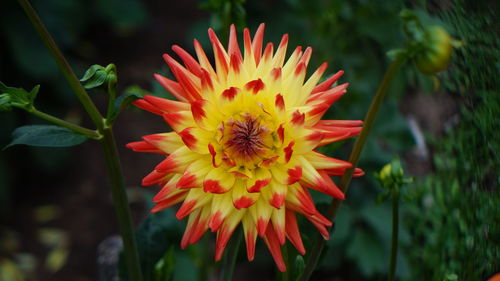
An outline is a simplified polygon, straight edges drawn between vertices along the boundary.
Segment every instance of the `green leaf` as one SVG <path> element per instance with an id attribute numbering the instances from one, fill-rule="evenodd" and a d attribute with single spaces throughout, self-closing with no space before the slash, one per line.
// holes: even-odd
<path id="1" fill-rule="evenodd" d="M 37 85 L 29 92 L 21 88 L 8 87 L 4 83 L 0 82 L 0 93 L 3 98 L 1 102 L 0 101 L 0 106 L 5 106 L 9 105 L 24 108 L 28 107 L 33 104 L 33 102 L 39 90 L 39 85 Z M 8 95 L 10 97 L 9 104 L 6 104 L 7 100 L 4 95 Z"/>
<path id="2" fill-rule="evenodd" d="M 161 259 L 157 262 L 155 266 L 154 281 L 167 281 L 171 279 L 175 266 L 175 258 L 174 251 L 175 247 L 171 246 L 167 252 L 165 254 L 162 259 Z"/>
<path id="3" fill-rule="evenodd" d="M 96 64 L 88 68 L 84 75 L 80 80 L 82 82 L 88 81 L 96 72 L 96 71 L 100 69 L 105 69 L 101 66 Z"/>
<path id="4" fill-rule="evenodd" d="M 386 261 L 387 255 L 384 250 L 384 247 L 380 240 L 374 235 L 364 231 L 355 231 L 352 243 L 348 247 L 347 251 L 347 255 L 356 262 L 360 271 L 366 276 L 372 276 L 376 273 L 383 273 L 386 269 Z"/>
<path id="5" fill-rule="evenodd" d="M 114 64 L 109 64 L 105 67 L 98 65 L 93 65 L 86 71 L 84 75 L 80 80 L 83 84 L 86 89 L 91 89 L 99 87 L 106 83 L 110 86 L 114 86 L 117 82 L 116 67 Z"/>
<path id="6" fill-rule="evenodd" d="M 305 268 L 305 262 L 302 256 L 301 255 L 297 255 L 295 259 L 294 266 L 294 272 L 293 276 L 296 276 L 296 281 L 300 280 Z"/>
<path id="7" fill-rule="evenodd" d="M 30 125 L 17 128 L 12 134 L 13 140 L 10 144 L 5 147 L 4 149 L 14 145 L 23 144 L 32 146 L 51 147 L 67 147 L 77 145 L 82 143 L 89 138 L 88 137 L 74 132 L 66 128 L 53 125 Z"/>
<path id="8" fill-rule="evenodd" d="M 3 93 L 5 94 L 0 94 L 0 111 L 9 111 L 11 108 L 11 98 L 9 94 Z"/>
<path id="9" fill-rule="evenodd" d="M 187 254 L 187 251 L 179 251 L 176 256 L 176 263 L 174 271 L 174 280 L 191 281 L 195 281 L 199 280 L 199 274 L 198 269 L 192 258 Z"/>
<path id="10" fill-rule="evenodd" d="M 133 86 L 128 88 L 124 94 L 118 97 L 115 101 L 115 103 L 113 109 L 108 118 L 108 123 L 112 123 L 122 111 L 128 107 L 134 101 L 143 97 L 145 91 L 136 86 Z"/>
<path id="11" fill-rule="evenodd" d="M 136 237 L 138 248 L 139 257 L 144 278 L 144 280 L 153 280 L 153 276 L 155 276 L 157 263 L 163 258 L 165 258 L 165 253 L 171 245 L 171 241 L 179 241 L 183 231 L 181 222 L 176 219 L 174 211 L 170 209 L 165 210 L 157 213 L 150 214 L 139 227 L 137 230 Z M 122 278 L 124 281 L 129 280 L 124 274 L 126 271 L 125 265 L 123 261 L 123 254 L 120 257 L 120 267 L 119 269 L 122 274 Z M 180 263 L 178 257 L 176 257 L 176 263 Z"/>

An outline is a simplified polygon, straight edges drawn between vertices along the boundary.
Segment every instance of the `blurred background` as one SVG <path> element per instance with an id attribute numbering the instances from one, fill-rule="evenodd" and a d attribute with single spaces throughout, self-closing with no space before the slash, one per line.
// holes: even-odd
<path id="1" fill-rule="evenodd" d="M 257 1 L 233 0 L 188 0 L 184 1 L 138 0 L 32 0 L 33 5 L 79 77 L 93 64 L 116 64 L 118 71 L 118 93 L 128 92 L 131 86 L 159 96 L 170 96 L 153 78 L 153 72 L 170 75 L 161 56 L 175 43 L 193 53 L 192 41 L 195 37 L 210 51 L 206 29 L 213 27 L 221 38 L 227 38 L 227 27 L 234 22 L 240 31 L 247 26 L 254 32 L 259 23 L 266 22 L 265 40 L 277 44 L 284 32 L 290 35 L 289 50 L 298 45 L 314 47 L 309 74 L 325 60 L 329 63 L 328 75 L 342 68 L 346 73 L 340 81 L 350 83 L 348 92 L 327 114 L 334 119 L 362 119 L 389 62 L 385 52 L 403 46 L 405 39 L 399 14 L 402 8 L 413 9 L 426 24 L 439 24 L 464 45 L 455 50 L 449 68 L 433 77 L 420 74 L 410 63 L 404 67 L 392 85 L 359 164 L 367 172 L 365 177 L 354 180 L 337 218 L 334 231 L 312 280 L 383 280 L 387 273 L 390 248 L 391 212 L 390 203 L 377 200 L 382 190 L 373 175 L 396 156 L 401 157 L 406 173 L 416 177 L 414 183 L 404 187 L 401 205 L 400 244 L 397 274 L 398 280 L 486 280 L 500 269 L 499 129 L 500 97 L 498 92 L 499 48 L 498 1 L 455 1 L 279 0 Z M 94 141 L 70 148 L 41 148 L 15 146 L 0 152 L 0 281 L 37 280 L 73 281 L 106 280 L 103 266 L 97 266 L 104 256 L 97 251 L 113 243 L 117 228 L 100 147 Z M 160 159 L 153 155 L 134 153 L 124 148 L 126 143 L 138 140 L 143 135 L 170 130 L 159 117 L 131 108 L 119 116 L 115 129 L 139 239 L 143 268 L 150 280 L 161 280 L 159 271 L 167 272 L 176 281 L 217 280 L 219 264 L 212 264 L 214 235 L 207 235 L 196 245 L 181 252 L 178 246 L 186 222 L 176 220 L 171 209 L 149 216 L 150 198 L 158 189 L 139 187 L 141 180 Z M 30 89 L 39 83 L 41 87 L 36 104 L 40 110 L 86 126 L 92 126 L 74 95 L 16 1 L 4 1 L 0 10 L 0 80 L 10 86 Z M 242 250 L 233 280 L 273 280 L 276 275 L 274 264 L 263 243 L 258 242 L 256 260 L 247 263 Z M 20 110 L 0 113 L 0 146 L 4 148 L 11 140 L 11 133 L 17 126 L 44 123 Z M 352 139 L 321 150 L 329 155 L 346 160 L 352 146 Z M 315 230 L 306 223 L 300 225 L 308 250 Z M 91 95 L 101 109 L 105 110 L 106 100 L 103 92 L 95 91 Z M 325 210 L 331 198 L 313 194 L 320 210 Z M 289 247 L 289 258 L 294 260 L 296 253 Z"/>

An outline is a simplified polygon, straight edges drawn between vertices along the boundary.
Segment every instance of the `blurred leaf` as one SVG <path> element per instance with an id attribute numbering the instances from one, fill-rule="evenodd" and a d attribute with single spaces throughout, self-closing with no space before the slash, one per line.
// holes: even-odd
<path id="1" fill-rule="evenodd" d="M 45 267 L 50 271 L 52 272 L 56 272 L 60 270 L 66 263 L 68 258 L 69 252 L 68 248 L 64 245 L 65 246 L 60 246 L 56 247 L 49 251 L 48 255 L 47 255 L 45 263 Z"/>
<path id="2" fill-rule="evenodd" d="M 16 266 L 13 262 L 8 259 L 0 259 L 0 280 L 5 281 L 23 281 L 25 280 L 22 273 Z"/>
<path id="3" fill-rule="evenodd" d="M 50 247 L 54 247 L 61 246 L 68 243 L 68 237 L 67 233 L 60 229 L 47 227 L 44 228 L 40 228 L 38 231 L 38 240 L 44 245 Z"/>
<path id="4" fill-rule="evenodd" d="M 115 102 L 112 113 L 110 115 L 108 122 L 109 123 L 113 122 L 123 110 L 127 108 L 131 103 L 138 99 L 142 98 L 143 96 L 144 91 L 138 87 L 137 86 L 133 86 L 128 88 L 125 91 L 125 93 L 118 97 L 115 101 Z"/>
<path id="5" fill-rule="evenodd" d="M 175 266 L 175 256 L 174 251 L 175 247 L 171 246 L 167 252 L 165 254 L 162 259 L 161 259 L 156 263 L 155 268 L 154 281 L 167 281 L 171 279 Z"/>
<path id="6" fill-rule="evenodd" d="M 379 205 L 371 204 L 364 207 L 360 212 L 360 214 L 365 221 L 371 226 L 373 230 L 377 233 L 379 238 L 391 238 L 392 216 L 391 208 L 387 205 Z"/>
<path id="7" fill-rule="evenodd" d="M 367 232 L 363 231 L 356 231 L 354 235 L 353 240 L 349 246 L 347 250 L 347 255 L 358 264 L 358 267 L 365 276 L 372 276 L 376 273 L 380 273 L 385 271 L 386 267 L 386 255 L 384 255 L 384 247 L 380 240 L 373 235 Z"/>
<path id="8" fill-rule="evenodd" d="M 35 221 L 42 224 L 45 223 L 49 222 L 55 219 L 61 215 L 61 208 L 55 205 L 44 205 L 46 206 L 42 206 L 35 208 L 34 213 Z"/>
<path id="9" fill-rule="evenodd" d="M 10 95 L 5 93 L 6 94 L 0 94 L 0 111 L 7 111 L 11 110 L 11 100 Z"/>
<path id="10" fill-rule="evenodd" d="M 186 251 L 180 251 L 176 253 L 176 262 L 174 272 L 174 280 L 191 281 L 198 281 L 198 269 L 192 258 L 188 255 L 187 255 Z"/>
<path id="11" fill-rule="evenodd" d="M 13 141 L 4 148 L 5 149 L 14 145 L 23 144 L 32 146 L 53 147 L 65 147 L 77 145 L 82 143 L 88 139 L 86 136 L 78 134 L 68 129 L 59 126 L 51 125 L 28 125 L 17 128 L 12 134 Z"/>
<path id="12" fill-rule="evenodd" d="M 297 255 L 295 259 L 294 266 L 293 276 L 297 277 L 295 279 L 296 281 L 300 280 L 305 268 L 305 263 L 304 259 L 301 255 Z"/>
<path id="13" fill-rule="evenodd" d="M 183 230 L 183 226 L 176 218 L 173 210 L 170 208 L 157 213 L 150 213 L 146 219 L 141 224 L 137 230 L 136 236 L 141 267 L 143 272 L 144 280 L 152 280 L 155 275 L 157 263 L 162 259 L 171 245 L 172 241 L 179 241 Z M 124 263 L 120 261 L 120 271 L 123 273 L 127 271 L 123 269 Z M 121 255 L 119 259 L 123 261 L 123 255 Z M 121 276 L 127 281 L 126 276 Z"/>

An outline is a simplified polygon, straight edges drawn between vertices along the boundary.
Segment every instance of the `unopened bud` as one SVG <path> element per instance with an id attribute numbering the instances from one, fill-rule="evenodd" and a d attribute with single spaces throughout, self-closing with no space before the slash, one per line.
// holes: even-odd
<path id="1" fill-rule="evenodd" d="M 440 26 L 434 25 L 426 28 L 424 32 L 424 41 L 422 45 L 423 47 L 421 51 L 416 54 L 415 59 L 416 68 L 426 74 L 432 75 L 445 69 L 446 69 L 449 63 L 452 51 L 452 44 L 453 40 L 446 30 Z"/>
<path id="2" fill-rule="evenodd" d="M 404 178 L 404 172 L 399 159 L 395 159 L 390 163 L 386 164 L 376 176 L 379 181 L 383 187 L 389 189 L 398 188 L 403 184 L 411 182 L 412 179 Z"/>
<path id="3" fill-rule="evenodd" d="M 107 87 L 111 86 L 111 88 L 115 86 L 117 81 L 116 68 L 115 64 L 110 64 L 105 67 L 98 65 L 93 65 L 86 71 L 84 75 L 80 80 L 86 89 L 98 88 L 104 85 Z"/>

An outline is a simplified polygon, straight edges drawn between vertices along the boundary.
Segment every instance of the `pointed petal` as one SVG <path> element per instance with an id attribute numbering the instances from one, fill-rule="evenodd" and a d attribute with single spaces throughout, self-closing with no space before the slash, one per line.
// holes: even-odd
<path id="1" fill-rule="evenodd" d="M 179 83 L 169 79 L 159 74 L 154 74 L 155 79 L 169 92 L 180 101 L 185 102 L 189 101 L 189 95 L 187 94 Z"/>
<path id="2" fill-rule="evenodd" d="M 179 135 L 174 132 L 170 132 L 168 133 L 154 134 L 143 136 L 144 141 L 158 149 L 166 154 L 170 154 L 184 145 Z"/>
<path id="3" fill-rule="evenodd" d="M 281 249 L 279 240 L 274 230 L 274 228 L 270 227 L 269 227 L 264 238 L 264 240 L 268 248 L 271 253 L 276 264 L 278 268 L 281 272 L 285 272 L 286 270 L 286 266 L 283 260 L 282 254 L 281 253 Z"/>
<path id="4" fill-rule="evenodd" d="M 325 80 L 325 81 L 318 85 L 312 90 L 311 95 L 328 90 L 344 73 L 344 71 L 342 70 L 340 70 L 329 78 Z"/>
<path id="5" fill-rule="evenodd" d="M 150 95 L 145 95 L 143 98 L 149 103 L 157 108 L 160 112 L 165 113 L 181 111 L 188 111 L 190 108 L 189 104 L 184 102 L 175 101 L 158 97 Z"/>
<path id="6" fill-rule="evenodd" d="M 229 240 L 235 229 L 240 222 L 242 218 L 245 213 L 245 210 L 234 210 L 226 219 L 224 223 L 217 233 L 215 255 L 215 260 L 218 261 L 221 259 L 225 248 Z"/>
<path id="7" fill-rule="evenodd" d="M 282 209 L 274 209 L 272 214 L 271 219 L 272 224 L 280 245 L 284 245 L 286 238 L 285 231 L 286 233 L 285 226 L 285 208 L 280 208 Z"/>
<path id="8" fill-rule="evenodd" d="M 194 188 L 189 190 L 186 198 L 176 214 L 177 219 L 181 220 L 182 219 L 191 213 L 195 210 L 205 205 L 210 203 L 213 197 L 210 193 L 206 193 L 200 188 Z"/>
<path id="9" fill-rule="evenodd" d="M 191 163 L 185 170 L 181 177 L 177 183 L 176 187 L 181 189 L 196 188 L 203 186 L 203 181 L 205 177 L 209 172 L 212 169 L 210 157 L 203 157 L 196 160 Z"/>
<path id="10" fill-rule="evenodd" d="M 198 62 L 187 52 L 182 48 L 177 45 L 172 45 L 172 49 L 181 59 L 188 69 L 190 71 L 195 75 L 199 77 L 201 77 L 201 68 Z"/>
<path id="11" fill-rule="evenodd" d="M 286 212 L 285 218 L 286 232 L 286 236 L 289 240 L 294 246 L 301 255 L 305 255 L 306 251 L 301 238 L 300 233 L 298 226 L 296 217 L 295 212 L 292 211 L 287 209 Z"/>
<path id="12" fill-rule="evenodd" d="M 249 261 L 253 261 L 255 255 L 256 237 L 257 239 L 256 227 L 250 215 L 251 214 L 247 214 L 243 216 L 242 222 L 245 235 L 245 239 L 247 252 L 247 257 Z"/>
<path id="13" fill-rule="evenodd" d="M 233 174 L 229 173 L 223 168 L 213 168 L 206 176 L 203 183 L 203 188 L 205 192 L 218 193 L 216 194 L 225 193 L 232 188 L 235 181 L 235 178 Z"/>
<path id="14" fill-rule="evenodd" d="M 256 65 L 259 65 L 261 57 L 262 51 L 262 47 L 264 32 L 265 24 L 261 23 L 258 28 L 252 41 L 252 53 L 253 53 Z"/>
<path id="15" fill-rule="evenodd" d="M 153 153 L 164 154 L 164 152 L 151 144 L 145 141 L 138 141 L 136 142 L 132 142 L 127 144 L 126 147 L 136 152 L 146 152 Z"/>
<path id="16" fill-rule="evenodd" d="M 255 169 L 254 170 L 254 174 L 252 178 L 248 179 L 247 178 L 246 184 L 247 182 L 247 187 L 246 187 L 248 192 L 253 193 L 260 192 L 261 189 L 269 184 L 271 180 L 271 174 L 268 169 L 262 168 L 257 168 Z"/>
<path id="17" fill-rule="evenodd" d="M 246 180 L 236 180 L 236 182 L 233 187 L 232 192 L 231 190 L 232 194 L 233 204 L 236 209 L 248 208 L 254 204 L 259 198 L 259 193 L 251 193 L 247 192 L 246 187 Z"/>

